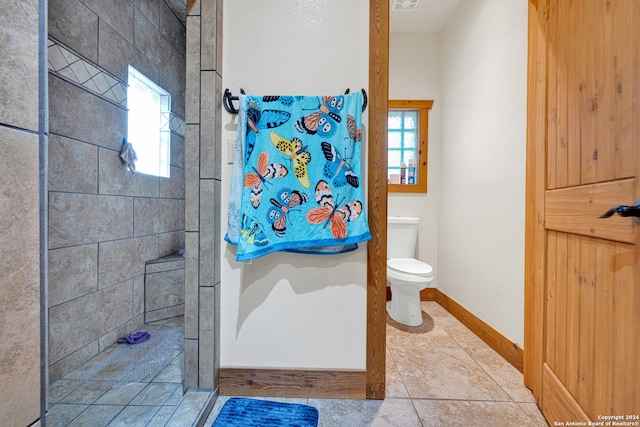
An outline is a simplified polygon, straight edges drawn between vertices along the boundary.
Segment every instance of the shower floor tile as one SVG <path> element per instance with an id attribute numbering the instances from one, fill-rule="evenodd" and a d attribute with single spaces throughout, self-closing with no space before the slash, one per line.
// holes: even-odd
<path id="1" fill-rule="evenodd" d="M 152 338 L 144 343 L 132 345 L 124 344 L 115 344 L 78 367 L 62 378 L 50 384 L 49 391 L 50 406 L 46 420 L 47 426 L 60 427 L 72 426 L 76 427 L 123 426 L 127 427 L 190 426 L 196 419 L 211 396 L 210 392 L 182 392 L 183 370 L 184 321 L 183 315 L 146 324 L 143 329 L 151 333 Z"/>

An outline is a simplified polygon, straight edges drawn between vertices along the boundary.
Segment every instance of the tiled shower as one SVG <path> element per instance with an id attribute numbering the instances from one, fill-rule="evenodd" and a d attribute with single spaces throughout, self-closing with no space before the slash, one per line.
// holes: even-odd
<path id="1" fill-rule="evenodd" d="M 34 423 L 47 409 L 47 384 L 68 373 L 124 335 L 140 328 L 144 319 L 144 275 L 146 262 L 186 249 L 184 261 L 184 302 L 170 298 L 168 306 L 147 308 L 151 310 L 184 311 L 184 389 L 216 390 L 218 382 L 219 338 L 220 135 L 221 39 L 222 0 L 0 0 L 3 60 L 0 64 L 0 139 L 5 177 L 0 183 L 2 274 L 0 280 L 3 298 L 0 313 L 4 321 L 3 344 L 0 348 L 5 386 L 0 413 L 0 423 L 23 425 Z M 164 130 L 171 135 L 170 179 L 127 173 L 118 156 L 127 128 L 125 89 L 129 64 L 172 94 L 171 112 L 165 116 Z"/>
<path id="2" fill-rule="evenodd" d="M 184 247 L 184 171 L 185 27 L 163 1 L 136 2 L 52 0 L 48 4 L 49 29 L 47 49 L 49 72 L 49 171 L 48 175 L 49 259 L 48 302 L 49 337 L 49 379 L 54 381 L 112 344 L 120 337 L 139 329 L 144 322 L 144 306 L 145 262 L 177 252 Z M 163 130 L 171 134 L 170 179 L 128 173 L 119 156 L 123 140 L 127 135 L 126 87 L 129 63 L 171 94 L 171 114 L 166 117 Z"/>

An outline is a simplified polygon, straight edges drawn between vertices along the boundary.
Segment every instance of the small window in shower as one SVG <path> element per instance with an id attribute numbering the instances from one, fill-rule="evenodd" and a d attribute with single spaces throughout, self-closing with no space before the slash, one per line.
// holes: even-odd
<path id="1" fill-rule="evenodd" d="M 170 129 L 169 125 L 170 107 L 170 94 L 134 68 L 129 65 L 127 98 L 128 110 L 128 140 L 133 146 L 137 154 L 136 171 L 145 174 L 168 178 L 170 174 Z"/>

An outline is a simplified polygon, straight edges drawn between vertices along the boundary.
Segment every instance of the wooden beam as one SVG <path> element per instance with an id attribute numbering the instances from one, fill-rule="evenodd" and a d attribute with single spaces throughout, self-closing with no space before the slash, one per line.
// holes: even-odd
<path id="1" fill-rule="evenodd" d="M 371 399 L 385 399 L 386 332 L 386 264 L 387 242 L 387 135 L 389 36 L 389 0 L 370 0 L 369 65 L 369 99 L 368 107 L 369 113 L 367 147 L 368 145 L 368 195 L 367 200 L 368 206 L 367 215 L 372 238 L 367 245 L 367 343 L 366 366 L 366 398 Z"/>

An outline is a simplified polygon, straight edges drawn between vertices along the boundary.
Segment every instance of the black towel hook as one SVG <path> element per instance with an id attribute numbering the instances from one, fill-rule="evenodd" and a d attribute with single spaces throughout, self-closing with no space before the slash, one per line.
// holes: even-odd
<path id="1" fill-rule="evenodd" d="M 363 95 L 363 99 L 362 112 L 364 112 L 366 108 L 368 103 L 368 99 L 367 94 L 364 88 L 361 89 Z M 349 94 L 350 93 L 350 89 L 348 87 L 345 92 L 345 94 Z"/>
<path id="2" fill-rule="evenodd" d="M 233 96 L 231 92 L 226 88 L 223 95 L 223 105 L 226 111 L 232 114 L 238 114 L 238 109 L 233 105 L 233 101 L 239 101 L 239 96 Z M 367 94 L 364 88 L 361 90 L 363 95 L 363 99 L 362 112 L 366 109 L 368 103 L 368 99 Z M 350 90 L 351 89 L 347 88 L 344 94 L 349 94 Z M 244 89 L 240 89 L 241 94 L 245 94 Z"/>
<path id="3" fill-rule="evenodd" d="M 226 88 L 223 97 L 223 105 L 226 111 L 227 111 L 231 114 L 238 114 L 238 110 L 234 107 L 232 101 L 238 101 L 240 97 L 236 96 L 232 96 L 232 95 L 228 88 Z M 245 94 L 245 90 L 241 88 L 240 90 L 241 94 Z"/>

